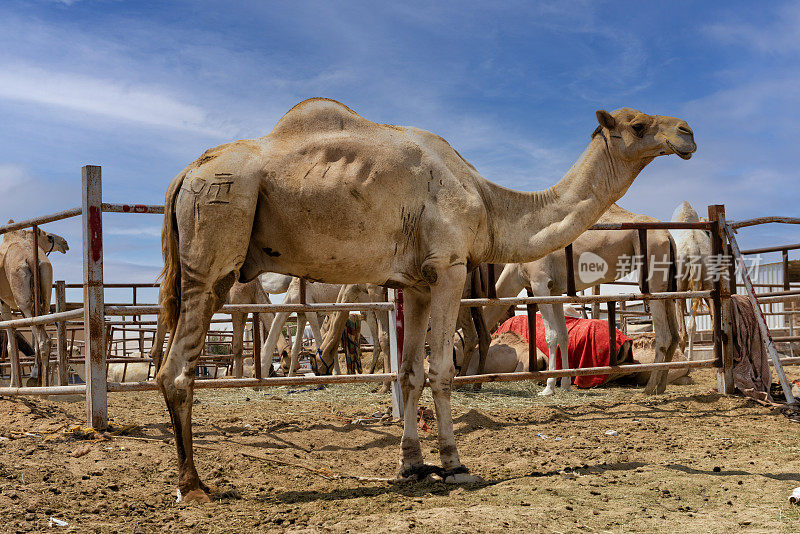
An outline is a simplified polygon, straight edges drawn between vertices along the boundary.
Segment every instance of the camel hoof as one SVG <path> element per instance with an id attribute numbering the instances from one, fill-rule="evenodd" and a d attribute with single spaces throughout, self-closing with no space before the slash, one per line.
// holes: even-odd
<path id="1" fill-rule="evenodd" d="M 441 479 L 448 484 L 465 484 L 483 482 L 483 479 L 479 476 L 470 474 L 468 469 L 465 465 L 461 465 L 451 470 L 443 470 L 440 474 Z"/>
<path id="2" fill-rule="evenodd" d="M 414 482 L 426 480 L 433 475 L 441 475 L 443 471 L 442 467 L 422 463 L 407 467 L 401 467 L 396 480 L 406 482 Z"/>
<path id="3" fill-rule="evenodd" d="M 555 394 L 554 390 L 548 386 L 542 391 L 537 395 L 541 396 L 551 396 Z"/>
<path id="4" fill-rule="evenodd" d="M 199 488 L 191 490 L 186 494 L 182 495 L 179 489 L 177 502 L 183 502 L 187 503 L 191 502 L 202 503 L 207 503 L 211 502 L 211 497 L 203 490 Z"/>

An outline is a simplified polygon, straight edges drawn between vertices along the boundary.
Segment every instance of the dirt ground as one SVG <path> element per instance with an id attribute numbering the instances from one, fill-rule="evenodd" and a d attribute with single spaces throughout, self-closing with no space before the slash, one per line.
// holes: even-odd
<path id="1" fill-rule="evenodd" d="M 406 483 L 330 477 L 336 475 L 391 478 L 396 473 L 401 425 L 397 422 L 352 423 L 389 407 L 389 397 L 374 393 L 371 385 L 333 386 L 324 389 L 286 388 L 197 391 L 194 412 L 197 466 L 205 481 L 218 488 L 216 501 L 206 505 L 176 504 L 175 450 L 162 398 L 156 392 L 109 395 L 109 414 L 116 429 L 135 424 L 129 434 L 99 440 L 81 439 L 70 428 L 84 421 L 82 400 L 0 397 L 0 530 L 11 532 L 50 530 L 89 532 L 260 532 L 264 531 L 405 532 L 415 528 L 435 532 L 499 531 L 509 529 L 542 532 L 604 531 L 609 532 L 800 532 L 800 509 L 787 503 L 788 496 L 800 483 L 800 426 L 775 411 L 739 397 L 722 397 L 713 392 L 713 370 L 693 372 L 696 384 L 670 387 L 665 395 L 648 398 L 637 390 L 617 387 L 565 393 L 546 399 L 535 396 L 542 386 L 525 383 L 485 385 L 482 391 L 461 390 L 453 394 L 455 429 L 462 461 L 487 482 L 455 487 L 438 482 Z M 434 422 L 421 432 L 426 460 L 438 462 Z M 67 526 L 50 525 L 50 517 L 67 522 Z M 422 404 L 433 407 L 427 389 Z"/>

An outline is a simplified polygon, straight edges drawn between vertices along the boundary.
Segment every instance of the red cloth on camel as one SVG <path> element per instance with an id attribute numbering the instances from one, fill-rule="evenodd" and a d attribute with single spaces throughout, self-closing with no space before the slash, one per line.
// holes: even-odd
<path id="1" fill-rule="evenodd" d="M 609 366 L 609 356 L 608 349 L 609 341 L 607 320 L 583 319 L 565 316 L 569 340 L 569 362 L 570 368 L 581 368 Z M 521 336 L 528 342 L 528 315 L 517 315 L 504 322 L 494 333 L 493 338 L 504 332 L 511 331 Z M 572 381 L 578 388 L 591 388 L 602 384 L 606 382 L 608 375 L 590 375 L 573 377 Z M 549 358 L 549 350 L 545 337 L 544 324 L 540 314 L 536 315 L 536 337 L 537 347 Z M 617 353 L 623 343 L 631 339 L 617 329 L 616 344 Z M 556 368 L 561 370 L 560 347 L 559 356 L 556 362 Z"/>

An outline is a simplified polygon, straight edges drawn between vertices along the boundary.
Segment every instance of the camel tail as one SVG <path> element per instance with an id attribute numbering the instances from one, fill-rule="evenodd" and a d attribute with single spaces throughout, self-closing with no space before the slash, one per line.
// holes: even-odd
<path id="1" fill-rule="evenodd" d="M 180 301 L 181 271 L 179 257 L 177 224 L 175 214 L 175 201 L 185 176 L 185 172 L 172 181 L 169 186 L 166 195 L 164 213 L 164 221 L 162 231 L 162 251 L 164 262 L 164 267 L 159 277 L 162 281 L 159 294 L 161 319 L 167 331 L 173 332 L 177 323 L 180 312 Z"/>

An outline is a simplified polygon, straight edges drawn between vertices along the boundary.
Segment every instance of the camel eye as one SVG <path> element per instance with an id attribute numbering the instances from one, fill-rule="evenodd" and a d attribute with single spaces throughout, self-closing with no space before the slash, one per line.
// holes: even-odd
<path id="1" fill-rule="evenodd" d="M 643 134 L 646 128 L 645 124 L 641 123 L 635 123 L 631 125 L 631 127 L 634 132 L 638 137 L 642 137 Z"/>

